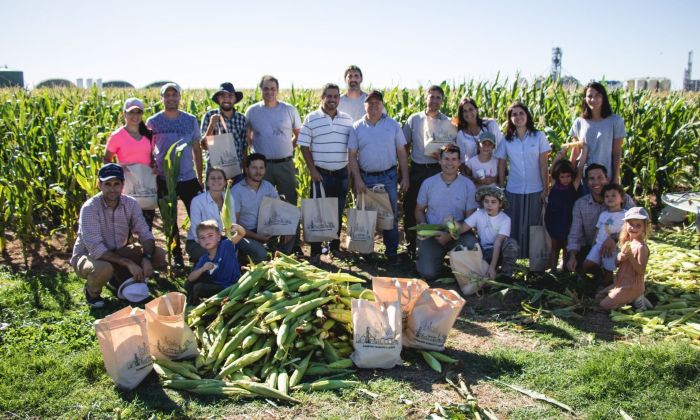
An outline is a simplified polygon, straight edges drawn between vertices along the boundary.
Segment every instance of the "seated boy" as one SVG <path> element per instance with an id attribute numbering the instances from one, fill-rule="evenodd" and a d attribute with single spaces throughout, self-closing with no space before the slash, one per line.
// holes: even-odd
<path id="1" fill-rule="evenodd" d="M 200 223 L 196 228 L 197 243 L 208 253 L 201 257 L 195 265 L 185 284 L 185 288 L 187 292 L 187 304 L 196 305 L 202 299 L 210 297 L 237 282 L 241 274 L 236 252 L 236 245 L 245 235 L 245 229 L 238 225 L 233 225 L 235 232 L 231 240 L 222 237 L 218 224 L 215 220 L 207 220 Z"/>
<path id="2" fill-rule="evenodd" d="M 496 278 L 497 266 L 501 266 L 501 273 L 506 276 L 512 276 L 519 251 L 519 247 L 516 241 L 510 237 L 511 220 L 503 211 L 507 203 L 503 190 L 495 186 L 480 188 L 476 194 L 476 200 L 480 207 L 477 211 L 471 214 L 464 222 L 461 227 L 462 234 L 474 228 L 477 232 L 485 261 L 489 263 L 488 276 L 492 279 Z"/>

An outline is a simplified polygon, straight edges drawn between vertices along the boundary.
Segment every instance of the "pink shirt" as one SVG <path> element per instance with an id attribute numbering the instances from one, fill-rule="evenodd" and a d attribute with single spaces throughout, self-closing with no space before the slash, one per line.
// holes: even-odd
<path id="1" fill-rule="evenodd" d="M 139 140 L 134 139 L 127 131 L 125 127 L 121 127 L 111 135 L 107 142 L 106 149 L 117 156 L 119 164 L 130 164 L 139 163 L 147 166 L 151 166 L 151 162 L 152 148 L 151 143 L 148 138 L 144 136 Z"/>

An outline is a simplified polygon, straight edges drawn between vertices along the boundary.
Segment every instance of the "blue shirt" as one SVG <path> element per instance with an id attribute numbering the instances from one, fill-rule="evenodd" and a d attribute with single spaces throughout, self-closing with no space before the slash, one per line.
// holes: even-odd
<path id="1" fill-rule="evenodd" d="M 361 170 L 365 172 L 377 172 L 389 169 L 397 164 L 397 148 L 405 146 L 406 140 L 403 132 L 400 126 L 396 121 L 389 117 L 383 115 L 374 126 L 365 117 L 355 122 L 349 136 L 348 143 L 348 149 L 358 151 L 358 162 Z"/>
<path id="2" fill-rule="evenodd" d="M 240 277 L 240 268 L 236 253 L 236 246 L 228 239 L 222 239 L 219 244 L 214 259 L 210 260 L 208 253 L 200 257 L 193 270 L 201 268 L 207 262 L 212 262 L 218 266 L 212 273 L 206 272 L 202 275 L 198 281 L 202 281 L 222 286 L 227 287 L 237 282 Z"/>
<path id="3" fill-rule="evenodd" d="M 146 124 L 153 132 L 154 155 L 159 177 L 164 178 L 164 164 L 165 158 L 171 146 L 178 142 L 189 144 L 193 141 L 200 141 L 201 135 L 197 119 L 192 115 L 183 111 L 180 112 L 177 118 L 173 119 L 166 117 L 163 110 L 147 120 Z M 178 181 L 187 181 L 196 178 L 194 167 L 192 148 L 188 144 L 182 152 L 180 163 L 180 169 Z M 174 159 L 174 151 L 171 159 Z"/>
<path id="4" fill-rule="evenodd" d="M 542 183 L 539 158 L 542 153 L 549 152 L 551 148 L 543 132 L 539 131 L 532 132 L 528 131 L 523 139 L 518 138 L 515 133 L 510 141 L 505 138 L 498 145 L 494 154 L 495 158 L 508 161 L 508 176 L 506 188 L 507 191 L 514 194 L 530 194 L 542 191 L 544 187 Z"/>

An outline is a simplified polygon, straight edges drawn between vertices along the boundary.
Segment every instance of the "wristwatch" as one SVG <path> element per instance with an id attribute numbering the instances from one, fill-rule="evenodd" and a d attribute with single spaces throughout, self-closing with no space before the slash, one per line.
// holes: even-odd
<path id="1" fill-rule="evenodd" d="M 145 252 L 143 253 L 143 257 L 149 260 L 150 262 L 152 259 L 152 254 Z"/>

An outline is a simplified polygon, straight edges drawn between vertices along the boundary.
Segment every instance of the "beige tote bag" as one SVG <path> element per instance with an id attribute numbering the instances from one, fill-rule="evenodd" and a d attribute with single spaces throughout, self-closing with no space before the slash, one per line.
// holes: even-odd
<path id="1" fill-rule="evenodd" d="M 296 235 L 297 229 L 301 216 L 301 212 L 299 208 L 280 199 L 269 197 L 264 197 L 261 203 L 258 216 L 257 234 L 277 236 L 286 235 Z"/>
<path id="2" fill-rule="evenodd" d="M 153 300 L 145 305 L 145 310 L 151 354 L 157 358 L 162 359 L 178 360 L 198 355 L 196 339 L 191 329 L 185 322 L 185 312 L 186 296 L 178 292 L 171 292 Z"/>
<path id="3" fill-rule="evenodd" d="M 135 389 L 152 370 L 152 360 L 149 345 L 146 322 L 143 309 L 127 307 L 93 323 L 102 353 L 106 371 L 118 387 L 128 390 Z"/>
<path id="4" fill-rule="evenodd" d="M 378 232 L 385 230 L 389 230 L 393 229 L 394 218 L 393 209 L 388 194 L 384 189 L 384 185 L 376 185 L 366 193 L 365 199 L 366 201 L 365 205 L 367 210 L 372 210 L 377 212 L 377 217 L 376 228 Z"/>
<path id="5" fill-rule="evenodd" d="M 378 368 L 389 369 L 401 363 L 402 334 L 401 310 L 397 295 L 391 302 L 383 302 L 377 297 L 376 302 L 362 299 L 352 299 L 351 303 L 352 311 L 354 342 L 354 352 L 349 356 L 356 366 L 362 368 Z"/>
<path id="6" fill-rule="evenodd" d="M 427 119 L 424 124 L 424 131 L 423 135 L 424 143 L 424 155 L 433 158 L 435 153 L 439 153 L 442 147 L 449 144 L 454 143 L 457 135 L 457 127 L 453 125 L 450 119 L 438 120 Z"/>
<path id="7" fill-rule="evenodd" d="M 301 207 L 302 211 L 303 235 L 304 241 L 309 242 L 320 242 L 338 239 L 338 228 L 339 224 L 338 215 L 338 197 L 326 197 L 325 190 L 322 183 L 319 182 L 321 197 L 317 197 L 316 188 L 312 188 L 312 197 L 307 199 L 303 199 Z"/>
<path id="8" fill-rule="evenodd" d="M 235 139 L 232 133 L 226 131 L 226 124 L 218 123 L 217 127 L 219 134 L 206 137 L 207 145 L 207 149 L 209 153 L 209 166 L 216 168 L 223 169 L 228 180 L 242 173 L 241 167 L 241 163 L 238 157 Z"/>
<path id="9" fill-rule="evenodd" d="M 551 239 L 546 229 L 544 221 L 545 211 L 545 206 L 542 206 L 541 225 L 529 226 L 529 271 L 544 271 L 550 267 L 552 250 Z"/>
<path id="10" fill-rule="evenodd" d="M 489 264 L 483 258 L 483 254 L 479 243 L 476 243 L 474 249 L 470 250 L 463 246 L 459 245 L 449 252 L 450 265 L 453 272 L 462 292 L 466 296 L 471 295 L 475 293 L 480 289 L 481 285 L 478 281 L 487 277 L 488 275 Z"/>
<path id="11" fill-rule="evenodd" d="M 368 254 L 374 252 L 374 237 L 377 220 L 377 212 L 374 210 L 365 210 L 365 193 L 360 193 L 360 197 L 356 201 L 355 208 L 348 209 L 348 223 L 347 246 L 348 251 Z"/>
<path id="12" fill-rule="evenodd" d="M 158 204 L 156 175 L 153 172 L 151 167 L 141 164 L 133 164 L 125 167 L 124 176 L 124 185 L 123 194 L 130 196 L 137 201 L 141 209 L 146 210 L 153 210 L 157 208 Z"/>
<path id="13" fill-rule="evenodd" d="M 430 288 L 425 281 L 418 279 L 396 278 L 382 277 L 372 277 L 372 288 L 375 295 L 379 299 L 385 301 L 391 301 L 396 298 L 398 290 L 398 296 L 401 307 L 402 317 L 402 321 L 405 322 L 415 303 L 425 289 Z"/>
<path id="14" fill-rule="evenodd" d="M 456 291 L 443 289 L 425 289 L 414 305 L 412 310 L 408 316 L 403 335 L 403 346 L 438 351 L 444 350 L 446 340 L 453 325 L 460 313 L 465 301 Z"/>

